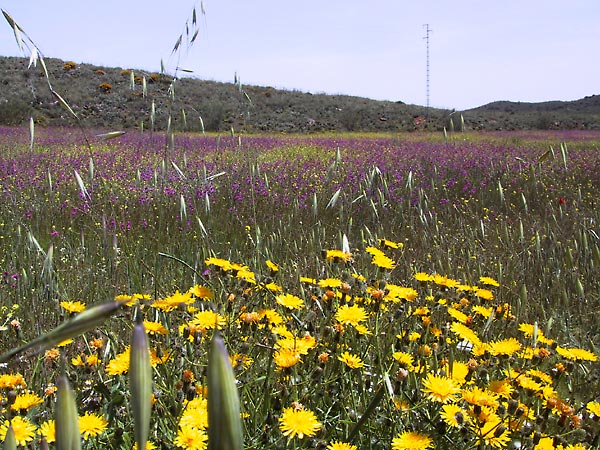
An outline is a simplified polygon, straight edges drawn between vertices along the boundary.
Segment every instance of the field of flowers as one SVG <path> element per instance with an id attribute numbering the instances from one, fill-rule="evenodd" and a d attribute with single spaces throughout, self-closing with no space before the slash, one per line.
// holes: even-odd
<path id="1" fill-rule="evenodd" d="M 127 381 L 137 347 L 129 342 L 144 323 L 152 367 L 152 404 L 148 448 L 204 449 L 209 438 L 207 364 L 212 334 L 219 333 L 227 348 L 239 395 L 245 449 L 446 449 L 461 448 L 584 449 L 600 445 L 600 370 L 596 348 L 600 343 L 600 212 L 600 132 L 537 133 L 278 136 L 176 135 L 171 149 L 160 134 L 132 132 L 108 141 L 67 128 L 37 131 L 32 144 L 28 129 L 4 128 L 0 130 L 0 355 L 13 349 L 102 304 L 114 305 L 106 319 L 65 341 L 52 340 L 0 361 L 1 440 L 14 435 L 16 445 L 35 449 L 56 445 L 57 386 L 68 378 L 77 407 L 77 421 L 85 449 L 132 449 L 135 440 L 136 400 Z"/>

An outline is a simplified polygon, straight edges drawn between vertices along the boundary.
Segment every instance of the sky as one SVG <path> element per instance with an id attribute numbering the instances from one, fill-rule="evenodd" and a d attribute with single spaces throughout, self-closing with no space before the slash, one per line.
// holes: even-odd
<path id="1" fill-rule="evenodd" d="M 600 0 L 452 0 L 407 1 L 403 0 L 203 0 L 145 1 L 107 0 L 0 0 L 0 8 L 8 12 L 46 56 L 105 66 L 160 71 L 162 60 L 170 73 L 177 67 L 192 71 L 191 77 L 231 83 L 236 75 L 243 84 L 265 86 L 305 92 L 349 95 L 421 105 L 451 109 L 464 110 L 500 100 L 527 102 L 573 100 L 600 93 Z M 22 56 L 9 23 L 0 16 L 0 56 Z M 190 48 L 183 44 L 174 56 L 172 50 L 179 36 L 185 34 L 186 24 L 191 28 L 193 8 L 197 11 L 198 37 Z M 429 30 L 429 59 L 427 55 L 427 23 Z"/>

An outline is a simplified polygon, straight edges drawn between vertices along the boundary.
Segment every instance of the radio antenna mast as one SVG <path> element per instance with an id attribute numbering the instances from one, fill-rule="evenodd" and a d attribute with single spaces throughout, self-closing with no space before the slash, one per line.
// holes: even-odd
<path id="1" fill-rule="evenodd" d="M 426 40 L 426 112 L 427 120 L 429 120 L 430 98 L 430 67 L 429 44 L 429 36 L 432 31 L 429 27 L 429 24 L 422 25 L 426 28 L 426 36 L 422 38 Z"/>

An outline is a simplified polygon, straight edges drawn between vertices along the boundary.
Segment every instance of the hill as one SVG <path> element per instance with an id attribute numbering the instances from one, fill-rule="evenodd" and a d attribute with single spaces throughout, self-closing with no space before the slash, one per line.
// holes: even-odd
<path id="1" fill-rule="evenodd" d="M 126 129 L 140 127 L 166 129 L 170 119 L 172 129 L 196 131 L 244 130 L 249 132 L 400 131 L 423 129 L 441 130 L 457 124 L 454 111 L 407 104 L 402 102 L 378 101 L 353 96 L 315 94 L 256 86 L 249 86 L 183 77 L 175 80 L 168 75 L 129 69 L 101 67 L 45 58 L 53 87 L 69 104 L 87 128 Z M 564 128 L 600 129 L 600 96 L 594 96 L 572 102 L 521 103 L 496 102 L 463 112 L 466 129 L 498 130 L 503 129 Z M 0 57 L 0 125 L 17 125 L 27 123 L 31 117 L 41 126 L 75 124 L 74 120 L 51 94 L 40 67 L 28 69 L 28 58 Z"/>

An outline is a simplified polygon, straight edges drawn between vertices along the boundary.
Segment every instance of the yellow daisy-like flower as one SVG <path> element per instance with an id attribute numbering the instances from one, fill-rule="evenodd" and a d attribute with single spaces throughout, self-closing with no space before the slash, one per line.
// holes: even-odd
<path id="1" fill-rule="evenodd" d="M 190 288 L 188 292 L 192 294 L 194 297 L 203 299 L 208 300 L 212 300 L 215 296 L 212 290 L 207 287 L 206 287 L 199 285 L 194 285 L 194 286 Z"/>
<path id="2" fill-rule="evenodd" d="M 509 398 L 514 390 L 514 389 L 510 381 L 506 379 L 502 380 L 495 380 L 491 381 L 487 389 L 492 392 L 503 398 Z"/>
<path id="3" fill-rule="evenodd" d="M 214 257 L 210 257 L 204 261 L 207 266 L 214 266 L 226 271 L 232 270 L 233 266 L 233 264 L 227 260 L 219 258 Z"/>
<path id="4" fill-rule="evenodd" d="M 372 333 L 366 326 L 362 324 L 357 324 L 359 325 L 354 325 L 355 330 L 361 335 L 372 335 Z"/>
<path id="5" fill-rule="evenodd" d="M 112 359 L 107 363 L 106 370 L 107 374 L 112 375 L 118 375 L 126 373 L 129 369 L 129 363 L 130 359 L 129 348 L 123 352 L 118 354 Z"/>
<path id="6" fill-rule="evenodd" d="M 424 450 L 429 448 L 433 445 L 433 441 L 427 435 L 411 431 L 407 431 L 400 434 L 392 440 L 391 446 L 392 450 Z"/>
<path id="7" fill-rule="evenodd" d="M 298 338 L 293 335 L 280 340 L 276 342 L 276 347 L 281 349 L 286 348 L 291 349 L 295 351 L 301 355 L 306 355 L 312 348 L 316 347 L 316 340 L 314 337 L 307 333 L 302 338 Z"/>
<path id="8" fill-rule="evenodd" d="M 68 312 L 73 313 L 78 313 L 83 311 L 86 309 L 86 305 L 80 301 L 62 301 L 61 303 L 60 301 L 60 306 Z"/>
<path id="9" fill-rule="evenodd" d="M 437 285 L 448 288 L 453 288 L 459 285 L 461 283 L 460 282 L 451 278 L 437 274 L 433 276 L 433 280 Z"/>
<path id="10" fill-rule="evenodd" d="M 481 282 L 480 283 L 496 287 L 499 287 L 500 285 L 494 278 L 482 276 L 479 280 Z"/>
<path id="11" fill-rule="evenodd" d="M 357 305 L 342 305 L 338 310 L 335 315 L 335 319 L 339 322 L 345 325 L 351 325 L 355 326 L 366 320 L 368 316 L 364 308 Z"/>
<path id="12" fill-rule="evenodd" d="M 463 313 L 463 312 L 451 307 L 450 306 L 447 310 L 448 314 L 454 319 L 459 322 L 463 324 L 467 322 L 468 318 L 467 314 Z"/>
<path id="13" fill-rule="evenodd" d="M 427 282 L 432 281 L 434 280 L 434 276 L 430 274 L 428 274 L 424 272 L 418 272 L 412 277 L 416 280 L 420 282 Z"/>
<path id="14" fill-rule="evenodd" d="M 486 406 L 496 408 L 498 404 L 497 394 L 483 390 L 476 386 L 470 389 L 462 391 L 462 398 L 468 403 L 474 405 L 482 406 Z"/>
<path id="15" fill-rule="evenodd" d="M 283 292 L 283 287 L 273 282 L 271 282 L 264 285 L 265 289 L 266 289 L 273 293 L 278 294 L 282 292 Z"/>
<path id="16" fill-rule="evenodd" d="M 279 266 L 270 260 L 266 260 L 265 263 L 271 272 L 271 273 L 275 273 L 279 271 Z"/>
<path id="17" fill-rule="evenodd" d="M 307 277 L 300 277 L 300 282 L 308 284 L 316 285 L 317 284 L 317 280 L 313 278 Z"/>
<path id="18" fill-rule="evenodd" d="M 81 434 L 84 440 L 86 440 L 90 438 L 98 435 L 102 433 L 106 430 L 108 423 L 102 416 L 97 415 L 86 412 L 83 416 L 80 416 L 78 421 Z"/>
<path id="19" fill-rule="evenodd" d="M 348 366 L 348 367 L 353 369 L 362 368 L 364 365 L 364 363 L 359 356 L 355 355 L 352 354 L 348 352 L 347 352 L 342 353 L 338 358 L 338 360 L 342 362 Z"/>
<path id="20" fill-rule="evenodd" d="M 597 356 L 593 353 L 584 349 L 576 348 L 564 348 L 559 346 L 555 349 L 557 353 L 564 358 L 575 361 L 590 361 L 594 362 L 598 360 Z"/>
<path id="21" fill-rule="evenodd" d="M 22 394 L 17 395 L 14 401 L 10 406 L 11 410 L 15 411 L 28 410 L 32 407 L 43 403 L 43 399 L 34 393 L 27 392 Z"/>
<path id="22" fill-rule="evenodd" d="M 592 402 L 588 402 L 586 406 L 589 412 L 590 412 L 595 415 L 595 416 L 600 417 L 600 404 L 599 402 L 591 401 Z"/>
<path id="23" fill-rule="evenodd" d="M 195 428 L 200 430 L 204 430 L 208 428 L 208 406 L 207 399 L 199 397 L 187 403 L 186 408 L 179 421 L 179 426 L 182 428 Z"/>
<path id="24" fill-rule="evenodd" d="M 490 420 L 486 421 L 477 432 L 481 444 L 485 444 L 495 448 L 506 448 L 506 446 L 510 440 L 509 430 L 503 425 L 501 420 L 497 416 Z"/>
<path id="25" fill-rule="evenodd" d="M 194 303 L 194 299 L 190 292 L 181 293 L 177 290 L 174 294 L 163 299 L 155 300 L 151 305 L 152 307 L 160 310 L 165 312 L 169 312 L 174 310 L 182 306 L 188 305 Z"/>
<path id="26" fill-rule="evenodd" d="M 486 307 L 479 305 L 477 305 L 472 308 L 472 311 L 476 314 L 480 315 L 486 319 L 487 319 L 491 316 L 493 309 L 492 307 Z"/>
<path id="27" fill-rule="evenodd" d="M 464 384 L 469 373 L 469 368 L 467 364 L 463 362 L 459 361 L 453 361 L 451 368 L 449 363 L 445 367 L 446 371 L 450 377 L 460 385 Z"/>
<path id="28" fill-rule="evenodd" d="M 51 443 L 55 442 L 56 438 L 55 433 L 55 420 L 47 420 L 40 425 L 39 430 L 39 434 L 45 439 L 47 443 Z"/>
<path id="29" fill-rule="evenodd" d="M 346 443 L 338 441 L 332 441 L 326 448 L 326 450 L 357 450 L 357 447 L 353 445 Z"/>
<path id="30" fill-rule="evenodd" d="M 409 353 L 398 351 L 399 352 L 394 352 L 392 356 L 400 365 L 402 367 L 406 369 L 411 370 L 414 368 L 413 365 L 413 361 L 414 361 L 413 357 Z"/>
<path id="31" fill-rule="evenodd" d="M 295 349 L 291 348 L 282 348 L 277 351 L 273 354 L 275 364 L 281 369 L 289 368 L 295 365 L 301 361 L 301 356 Z"/>
<path id="32" fill-rule="evenodd" d="M 283 324 L 284 321 L 282 316 L 276 311 L 272 309 L 266 309 L 258 311 L 261 317 L 261 320 L 266 319 L 271 326 L 277 326 Z"/>
<path id="33" fill-rule="evenodd" d="M 452 427 L 459 427 L 463 425 L 469 421 L 469 417 L 463 409 L 459 405 L 455 404 L 444 404 L 441 411 L 440 416 L 444 421 L 448 425 Z"/>
<path id="34" fill-rule="evenodd" d="M 15 374 L 4 374 L 0 375 L 0 388 L 5 389 L 13 389 L 18 386 L 22 387 L 26 387 L 26 383 L 23 377 L 19 372 Z"/>
<path id="35" fill-rule="evenodd" d="M 494 299 L 494 296 L 493 292 L 487 289 L 478 289 L 475 291 L 475 295 L 480 298 L 484 300 L 488 300 L 490 301 Z"/>
<path id="36" fill-rule="evenodd" d="M 323 279 L 318 281 L 317 285 L 322 288 L 337 288 L 341 287 L 342 283 L 343 282 L 339 279 L 335 278 L 326 278 L 328 279 Z"/>
<path id="37" fill-rule="evenodd" d="M 489 350 L 492 355 L 497 356 L 503 355 L 507 356 L 511 356 L 517 352 L 521 349 L 521 343 L 517 339 L 513 338 L 506 339 L 489 343 Z"/>
<path id="38" fill-rule="evenodd" d="M 286 293 L 286 294 L 277 295 L 276 298 L 277 303 L 291 310 L 296 309 L 302 309 L 304 306 L 304 301 L 300 298 L 294 295 Z"/>
<path id="39" fill-rule="evenodd" d="M 384 300 L 390 300 L 393 302 L 397 302 L 403 299 L 410 302 L 414 301 L 418 296 L 418 292 L 414 289 L 410 287 L 405 287 L 397 285 L 391 284 L 387 284 L 385 289 L 389 291 Z"/>
<path id="40" fill-rule="evenodd" d="M 226 324 L 226 318 L 215 312 L 208 310 L 204 311 L 201 311 L 195 314 L 193 318 L 189 323 L 191 325 L 199 329 L 204 331 L 215 328 L 220 329 Z"/>
<path id="41" fill-rule="evenodd" d="M 11 421 L 5 420 L 0 427 L 0 440 L 4 441 L 8 430 L 8 427 L 12 425 L 12 427 L 17 445 L 25 446 L 34 439 L 36 431 L 36 427 L 26 418 L 20 416 L 16 416 Z"/>
<path id="42" fill-rule="evenodd" d="M 454 401 L 460 392 L 460 387 L 456 381 L 451 378 L 430 373 L 422 384 L 422 392 L 426 394 L 431 401 L 443 403 Z"/>
<path id="43" fill-rule="evenodd" d="M 327 261 L 332 261 L 336 263 L 340 262 L 347 263 L 353 261 L 353 257 L 351 253 L 345 252 L 341 250 L 325 250 L 325 257 Z"/>
<path id="44" fill-rule="evenodd" d="M 392 270 L 396 267 L 396 262 L 390 258 L 385 255 L 374 255 L 371 262 L 375 265 L 381 269 Z"/>
<path id="45" fill-rule="evenodd" d="M 307 436 L 312 436 L 321 429 L 322 425 L 317 419 L 314 412 L 302 408 L 300 409 L 292 407 L 284 408 L 282 416 L 279 419 L 279 427 L 285 437 L 286 436 L 290 439 L 297 437 L 301 439 Z"/>
<path id="46" fill-rule="evenodd" d="M 169 334 L 169 331 L 159 322 L 149 321 L 145 320 L 144 319 L 143 324 L 147 333 L 151 335 L 158 334 L 162 335 Z"/>
<path id="47" fill-rule="evenodd" d="M 379 238 L 378 243 L 381 247 L 393 249 L 402 249 L 404 246 L 404 244 L 391 241 L 387 239 L 380 239 Z"/>
<path id="48" fill-rule="evenodd" d="M 202 430 L 196 428 L 188 427 L 180 427 L 178 431 L 177 435 L 173 442 L 176 446 L 184 449 L 185 450 L 205 450 L 207 447 L 208 436 L 206 432 Z"/>

